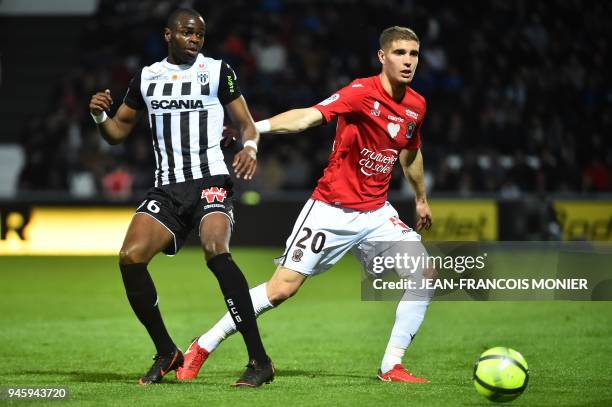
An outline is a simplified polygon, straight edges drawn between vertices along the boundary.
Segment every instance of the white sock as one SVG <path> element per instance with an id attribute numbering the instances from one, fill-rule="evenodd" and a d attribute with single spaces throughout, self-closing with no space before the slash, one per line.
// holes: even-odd
<path id="1" fill-rule="evenodd" d="M 397 308 L 395 322 L 391 334 L 381 365 L 381 372 L 385 373 L 392 369 L 397 364 L 401 364 L 405 352 L 419 329 L 430 301 L 400 301 Z"/>
<path id="2" fill-rule="evenodd" d="M 213 352 L 223 340 L 235 333 L 237 331 L 236 326 L 228 311 L 212 328 L 198 339 L 198 344 L 209 352 Z M 249 291 L 253 304 L 256 317 L 273 307 L 267 296 L 266 283 L 260 285 L 253 288 Z"/>

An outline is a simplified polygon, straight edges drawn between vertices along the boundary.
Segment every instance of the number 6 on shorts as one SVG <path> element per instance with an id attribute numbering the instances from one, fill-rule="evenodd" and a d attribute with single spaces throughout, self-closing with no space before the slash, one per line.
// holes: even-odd
<path id="1" fill-rule="evenodd" d="M 140 210 L 146 203 L 146 208 L 149 212 L 154 213 L 156 214 L 160 212 L 160 205 L 158 201 L 154 200 L 149 200 L 147 204 L 147 200 L 145 200 L 137 207 L 136 211 Z"/>

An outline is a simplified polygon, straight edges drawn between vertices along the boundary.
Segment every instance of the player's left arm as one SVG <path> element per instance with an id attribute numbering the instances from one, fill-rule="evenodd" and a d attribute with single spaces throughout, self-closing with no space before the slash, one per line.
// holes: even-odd
<path id="1" fill-rule="evenodd" d="M 219 86 L 217 94 L 219 101 L 226 109 L 233 124 L 237 126 L 243 141 L 243 149 L 234 156 L 233 167 L 236 178 L 240 179 L 242 177 L 247 180 L 251 180 L 255 173 L 257 165 L 257 144 L 259 140 L 259 136 L 245 100 L 240 89 L 237 76 L 233 69 L 225 62 L 221 60 L 219 76 Z"/>
<path id="2" fill-rule="evenodd" d="M 417 219 L 416 228 L 417 232 L 423 229 L 429 230 L 432 224 L 432 214 L 428 204 L 427 199 L 424 178 L 424 170 L 422 153 L 420 149 L 414 150 L 404 149 L 400 151 L 399 160 L 405 177 L 412 187 L 415 193 L 415 199 Z"/>
<path id="3" fill-rule="evenodd" d="M 255 173 L 257 165 L 257 145 L 259 141 L 259 134 L 256 129 L 253 119 L 243 96 L 240 96 L 225 106 L 232 122 L 237 126 L 242 138 L 244 148 L 234 156 L 233 166 L 235 174 L 238 179 L 244 176 L 244 179 L 250 180 Z"/>

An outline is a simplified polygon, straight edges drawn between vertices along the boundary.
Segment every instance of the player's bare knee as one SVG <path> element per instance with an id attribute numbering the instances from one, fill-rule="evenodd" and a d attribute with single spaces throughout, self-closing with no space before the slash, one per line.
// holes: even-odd
<path id="1" fill-rule="evenodd" d="M 230 252 L 227 244 L 218 241 L 213 240 L 209 241 L 202 241 L 202 248 L 204 252 L 206 261 L 207 261 L 220 254 L 226 253 Z"/>
<path id="2" fill-rule="evenodd" d="M 119 255 L 119 263 L 123 265 L 141 263 L 148 263 L 149 260 L 146 255 L 145 251 L 141 247 L 135 246 L 129 247 L 124 247 L 120 250 Z"/>

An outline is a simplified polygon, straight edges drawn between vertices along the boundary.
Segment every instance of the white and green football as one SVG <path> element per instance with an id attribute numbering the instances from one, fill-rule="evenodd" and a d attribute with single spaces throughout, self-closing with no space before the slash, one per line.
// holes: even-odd
<path id="1" fill-rule="evenodd" d="M 529 372 L 527 363 L 523 356 L 518 352 L 512 349 L 504 347 L 494 347 L 481 354 L 474 367 L 473 378 L 474 385 L 480 394 L 492 401 L 501 402 L 505 402 L 513 400 L 523 393 L 527 387 L 529 376 Z"/>

